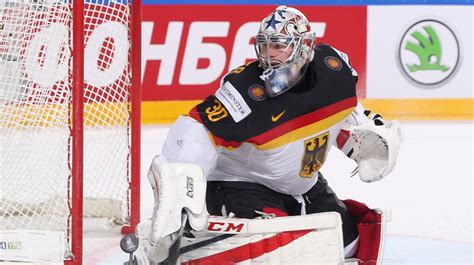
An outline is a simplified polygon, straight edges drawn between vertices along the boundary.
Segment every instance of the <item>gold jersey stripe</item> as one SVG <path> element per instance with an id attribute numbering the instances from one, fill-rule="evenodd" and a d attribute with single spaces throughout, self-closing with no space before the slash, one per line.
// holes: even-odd
<path id="1" fill-rule="evenodd" d="M 346 118 L 352 111 L 355 107 L 352 107 L 345 110 L 341 111 L 326 118 L 316 122 L 294 130 L 280 136 L 264 144 L 256 146 L 257 149 L 264 150 L 268 150 L 280 147 L 292 142 L 299 140 L 314 134 L 322 131 L 327 130 L 332 126 Z"/>

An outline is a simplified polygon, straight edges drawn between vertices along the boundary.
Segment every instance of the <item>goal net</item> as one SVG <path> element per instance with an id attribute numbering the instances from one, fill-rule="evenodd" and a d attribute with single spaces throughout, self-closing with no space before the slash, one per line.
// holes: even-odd
<path id="1" fill-rule="evenodd" d="M 133 218 L 131 203 L 133 178 L 139 170 L 132 161 L 138 158 L 138 146 L 131 146 L 138 140 L 139 116 L 135 112 L 139 101 L 137 79 L 132 61 L 139 56 L 139 47 L 134 47 L 133 22 L 134 7 L 131 0 L 84 0 L 83 29 L 73 26 L 73 3 L 69 0 L 0 0 L 0 231 L 5 235 L 14 231 L 55 231 L 64 236 L 64 257 L 73 257 L 72 218 L 81 218 L 81 214 L 73 209 L 82 202 L 84 220 L 95 220 L 89 225 L 83 224 L 86 229 L 109 229 L 114 225 L 130 226 Z M 75 141 L 74 109 L 73 98 L 75 88 L 73 78 L 77 71 L 73 63 L 78 54 L 84 55 L 83 94 L 83 141 Z M 81 178 L 73 174 L 73 160 L 82 156 L 82 160 L 78 162 L 83 172 L 83 192 L 82 201 L 72 201 L 77 194 L 72 188 Z M 0 259 L 10 259 L 16 252 L 19 242 L 24 247 L 29 244 L 18 240 L 0 240 L 9 243 L 3 250 L 0 246 Z M 76 30 L 84 30 L 84 47 L 80 51 L 73 46 L 73 35 Z M 43 258 L 32 255 L 33 260 Z"/>

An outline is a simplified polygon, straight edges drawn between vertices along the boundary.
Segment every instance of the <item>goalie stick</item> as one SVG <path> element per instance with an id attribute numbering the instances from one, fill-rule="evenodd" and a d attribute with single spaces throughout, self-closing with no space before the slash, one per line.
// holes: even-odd
<path id="1" fill-rule="evenodd" d="M 177 261 L 181 253 L 181 247 L 180 249 L 181 243 L 181 239 L 183 235 L 186 224 L 187 224 L 188 218 L 187 214 L 183 212 L 181 216 L 181 226 L 179 230 L 176 234 L 176 237 L 173 242 L 169 249 L 169 254 L 167 258 L 163 261 L 157 264 L 164 265 L 173 265 L 177 264 Z"/>
<path id="2" fill-rule="evenodd" d="M 177 261 L 180 255 L 200 248 L 215 243 L 236 235 L 234 234 L 224 234 L 216 236 L 212 238 L 195 243 L 181 248 L 181 240 L 186 228 L 187 216 L 184 212 L 182 215 L 182 225 L 179 231 L 173 244 L 170 246 L 168 258 L 161 262 L 160 265 L 172 265 L 177 264 Z"/>
<path id="3" fill-rule="evenodd" d="M 237 234 L 222 234 L 209 239 L 198 242 L 184 247 L 180 249 L 179 255 L 184 254 L 191 251 L 198 249 L 211 244 L 216 243 L 223 240 L 236 235 Z"/>

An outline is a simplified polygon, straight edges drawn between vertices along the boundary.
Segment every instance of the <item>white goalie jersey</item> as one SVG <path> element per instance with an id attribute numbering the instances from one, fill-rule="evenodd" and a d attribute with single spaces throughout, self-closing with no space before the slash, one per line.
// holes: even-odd
<path id="1" fill-rule="evenodd" d="M 359 104 L 345 114 L 346 118 L 342 119 L 330 126 L 300 139 L 293 139 L 300 131 L 293 131 L 281 138 L 268 141 L 261 145 L 247 142 L 238 143 L 237 147 L 224 147 L 225 143 L 217 143 L 207 129 L 194 119 L 187 116 L 181 116 L 171 128 L 164 146 L 162 155 L 170 162 L 185 162 L 199 165 L 203 170 L 207 180 L 228 181 L 240 181 L 258 183 L 278 192 L 291 195 L 297 195 L 305 193 L 318 181 L 314 176 L 325 161 L 330 149 L 334 145 L 341 149 L 345 154 L 365 166 L 360 169 L 361 176 L 365 182 L 379 180 L 390 172 L 394 165 L 401 139 L 399 126 L 396 121 L 387 123 L 380 118 L 375 119 L 365 116 L 363 107 Z M 374 121 L 381 122 L 378 126 Z"/>

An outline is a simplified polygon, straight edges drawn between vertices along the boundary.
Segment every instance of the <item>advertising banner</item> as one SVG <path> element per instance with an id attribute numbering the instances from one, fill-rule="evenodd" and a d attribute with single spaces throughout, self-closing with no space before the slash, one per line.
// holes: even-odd
<path id="1" fill-rule="evenodd" d="M 274 9 L 277 5 L 146 5 L 143 10 L 142 35 L 142 65 L 143 101 L 170 100 L 193 100 L 202 99 L 217 90 L 223 75 L 236 67 L 255 59 L 255 54 L 252 37 L 257 34 L 260 21 Z M 312 30 L 317 33 L 317 41 L 329 44 L 348 54 L 352 64 L 359 74 L 358 92 L 359 96 L 365 96 L 366 64 L 366 34 L 367 6 L 297 6 L 307 17 L 312 24 Z"/>
<path id="2" fill-rule="evenodd" d="M 368 6 L 368 23 L 367 98 L 392 99 L 426 99 L 441 98 L 448 99 L 473 97 L 474 73 L 474 58 L 473 47 L 474 27 L 473 20 L 474 8 L 465 6 Z"/>

